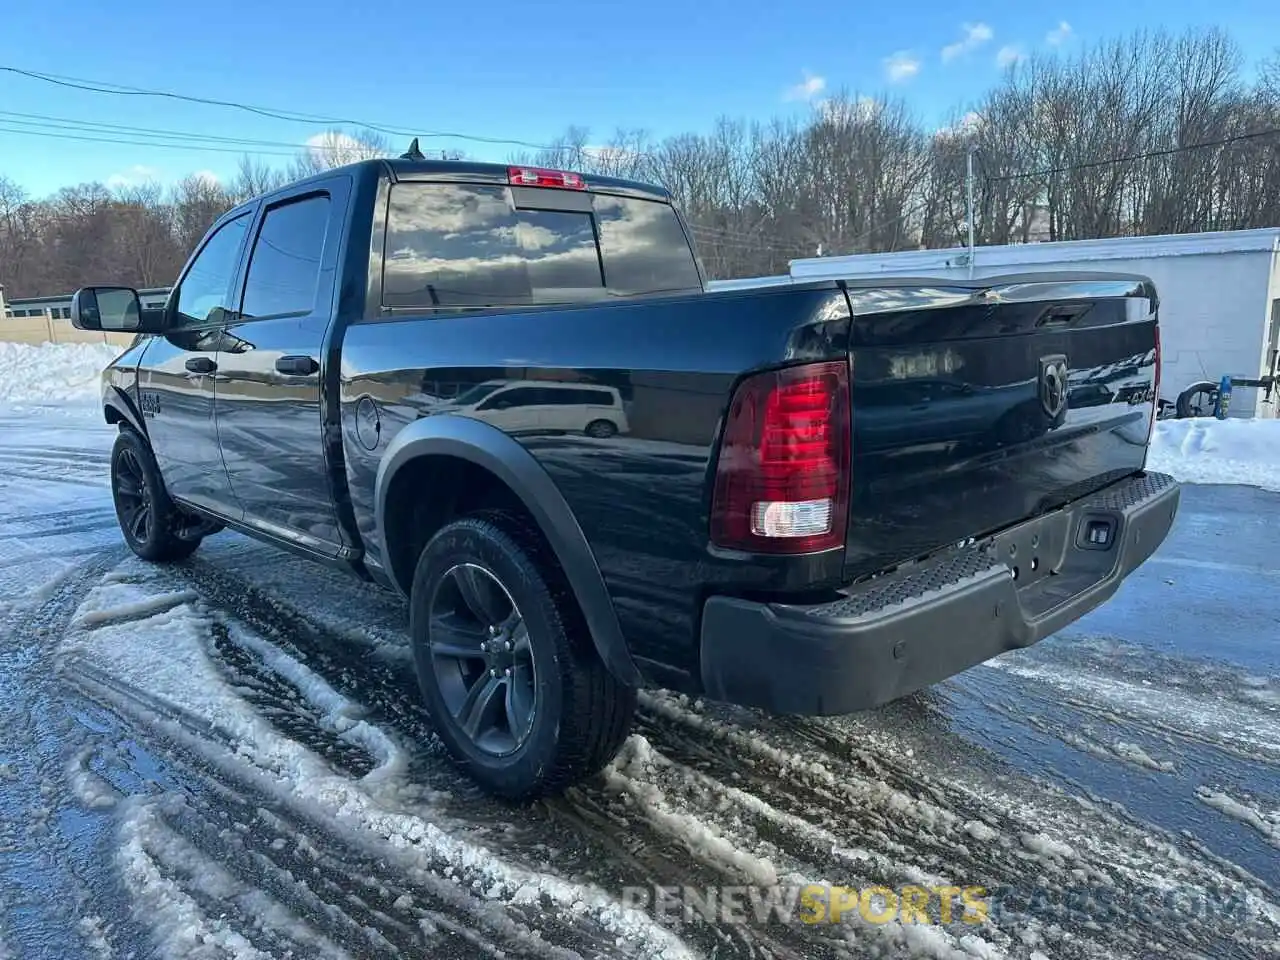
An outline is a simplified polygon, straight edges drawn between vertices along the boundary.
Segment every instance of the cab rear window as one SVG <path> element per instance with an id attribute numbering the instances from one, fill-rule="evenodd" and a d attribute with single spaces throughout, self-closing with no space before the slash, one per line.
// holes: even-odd
<path id="1" fill-rule="evenodd" d="M 498 185 L 399 183 L 392 186 L 384 255 L 383 304 L 390 307 L 473 308 L 570 303 L 661 292 L 696 291 L 702 289 L 692 253 L 673 208 L 659 201 L 600 194 L 590 196 L 590 209 L 554 209 L 554 191 L 548 191 L 547 209 L 515 205 L 510 188 Z"/>

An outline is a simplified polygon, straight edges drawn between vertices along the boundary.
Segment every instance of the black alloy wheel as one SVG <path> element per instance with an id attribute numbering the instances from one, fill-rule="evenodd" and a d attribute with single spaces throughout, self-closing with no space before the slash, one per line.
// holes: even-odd
<path id="1" fill-rule="evenodd" d="M 135 452 L 128 448 L 120 450 L 116 458 L 114 490 L 116 506 L 121 527 L 133 539 L 139 542 L 150 541 L 154 520 L 154 513 L 150 494 L 147 488 L 141 465 Z"/>
<path id="2" fill-rule="evenodd" d="M 188 515 L 177 507 L 169 497 L 154 457 L 145 440 L 134 430 L 126 428 L 120 431 L 113 448 L 111 458 L 111 488 L 118 521 L 126 543 L 135 554 L 148 561 L 169 562 L 186 558 L 198 547 L 204 535 L 217 529 L 216 525 Z"/>
<path id="3" fill-rule="evenodd" d="M 421 550 L 410 591 L 410 626 L 415 673 L 438 735 L 457 765 L 493 795 L 522 800 L 558 791 L 597 773 L 611 760 L 628 734 L 636 703 L 636 689 L 619 683 L 604 665 L 564 572 L 528 516 L 492 509 L 453 519 L 435 532 Z"/>
<path id="4" fill-rule="evenodd" d="M 460 729 L 476 748 L 490 756 L 501 757 L 517 751 L 529 737 L 537 706 L 537 679 L 527 626 L 515 602 L 495 572 L 475 563 L 463 563 L 450 567 L 438 583 L 430 602 L 430 651 L 435 677 L 443 702 Z"/>

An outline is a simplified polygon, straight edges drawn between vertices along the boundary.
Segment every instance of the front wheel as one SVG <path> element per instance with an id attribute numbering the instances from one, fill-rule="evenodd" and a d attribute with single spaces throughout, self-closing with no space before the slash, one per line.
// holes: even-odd
<path id="1" fill-rule="evenodd" d="M 599 772 L 613 757 L 629 731 L 637 692 L 615 680 L 597 655 L 583 619 L 556 562 L 538 536 L 521 518 L 505 513 L 488 513 L 448 523 L 425 546 L 416 568 L 411 595 L 411 633 L 418 683 L 439 735 L 455 761 L 490 792 L 517 800 L 554 792 Z"/>
<path id="2" fill-rule="evenodd" d="M 150 448 L 136 432 L 126 429 L 121 431 L 114 444 L 111 461 L 111 479 L 113 498 L 119 524 L 128 546 L 140 558 L 154 562 L 169 562 L 183 559 L 194 552 L 206 531 L 182 515 L 168 496 Z"/>

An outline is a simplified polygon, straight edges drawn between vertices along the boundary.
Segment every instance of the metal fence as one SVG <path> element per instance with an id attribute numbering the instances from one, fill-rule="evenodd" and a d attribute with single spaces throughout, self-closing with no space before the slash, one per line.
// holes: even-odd
<path id="1" fill-rule="evenodd" d="M 134 339 L 135 335 L 131 333 L 85 331 L 74 328 L 68 319 L 54 317 L 47 311 L 43 316 L 9 317 L 0 318 L 0 341 L 7 341 L 31 344 L 50 343 L 107 343 L 127 347 Z"/>

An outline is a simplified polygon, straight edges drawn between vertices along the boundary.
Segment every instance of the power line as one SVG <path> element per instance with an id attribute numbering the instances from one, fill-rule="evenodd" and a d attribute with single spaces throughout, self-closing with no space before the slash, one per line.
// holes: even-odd
<path id="1" fill-rule="evenodd" d="M 170 91 L 127 86 L 77 77 L 33 71 L 7 65 L 0 65 L 0 71 L 60 86 L 88 92 L 120 96 L 159 98 L 239 110 L 263 117 L 291 122 L 362 127 L 393 136 L 443 138 L 498 145 L 514 145 L 540 150 L 551 150 L 551 146 L 518 139 L 491 137 L 447 131 L 413 131 L 347 118 L 333 117 L 282 110 L 234 101 L 203 97 Z"/>
<path id="2" fill-rule="evenodd" d="M 989 176 L 985 178 L 988 182 L 999 182 L 1036 177 L 1040 177 L 1122 163 L 1169 156 L 1188 151 L 1218 146 L 1280 134 L 1280 128 L 1272 128 L 1231 136 L 1216 140 L 1202 142 L 1126 156 L 1089 161 L 1032 171 L 996 176 Z"/>
<path id="3" fill-rule="evenodd" d="M 15 135 L 49 138 L 79 142 L 106 143 L 133 146 L 139 146 L 198 151 L 285 157 L 296 156 L 296 151 L 292 152 L 265 150 L 253 150 L 207 144 L 185 143 L 171 143 L 104 136 L 100 137 L 21 129 L 13 129 L 0 126 L 0 133 Z"/>
<path id="4" fill-rule="evenodd" d="M 810 253 L 808 245 L 795 245 L 773 244 L 763 242 L 693 234 L 693 239 L 701 245 L 716 248 L 732 249 L 761 252 L 789 258 L 804 255 Z"/>
<path id="5" fill-rule="evenodd" d="M 693 238 L 702 244 L 768 252 L 788 256 L 799 255 L 808 251 L 808 245 L 773 244 L 765 242 L 728 238 L 720 236 L 709 236 L 694 233 Z"/>
<path id="6" fill-rule="evenodd" d="M 0 123 L 32 128 L 38 132 L 46 131 L 102 134 L 114 136 L 127 135 L 131 138 L 147 138 L 137 145 L 147 145 L 155 138 L 200 144 L 207 143 L 284 148 L 296 151 L 315 150 L 342 153 L 350 149 L 346 144 L 334 143 L 319 142 L 298 143 L 286 141 L 226 136 L 83 120 L 74 118 L 0 110 Z"/>
<path id="7" fill-rule="evenodd" d="M 724 252 L 733 251 L 744 253 L 760 253 L 781 258 L 790 259 L 801 255 L 802 251 L 795 249 L 790 250 L 756 244 L 694 236 L 693 240 L 701 249 Z"/>
<path id="8" fill-rule="evenodd" d="M 883 229 L 894 226 L 923 209 L 928 204 L 928 200 L 922 200 L 895 217 L 874 226 L 853 238 L 849 243 L 855 245 L 862 240 L 873 235 Z"/>
<path id="9" fill-rule="evenodd" d="M 715 228 L 703 226 L 696 223 L 690 223 L 689 227 L 692 233 L 704 235 L 710 240 L 718 240 L 737 241 L 758 246 L 775 247 L 781 249 L 806 249 L 811 245 L 801 241 L 784 241 L 726 228 Z"/>

